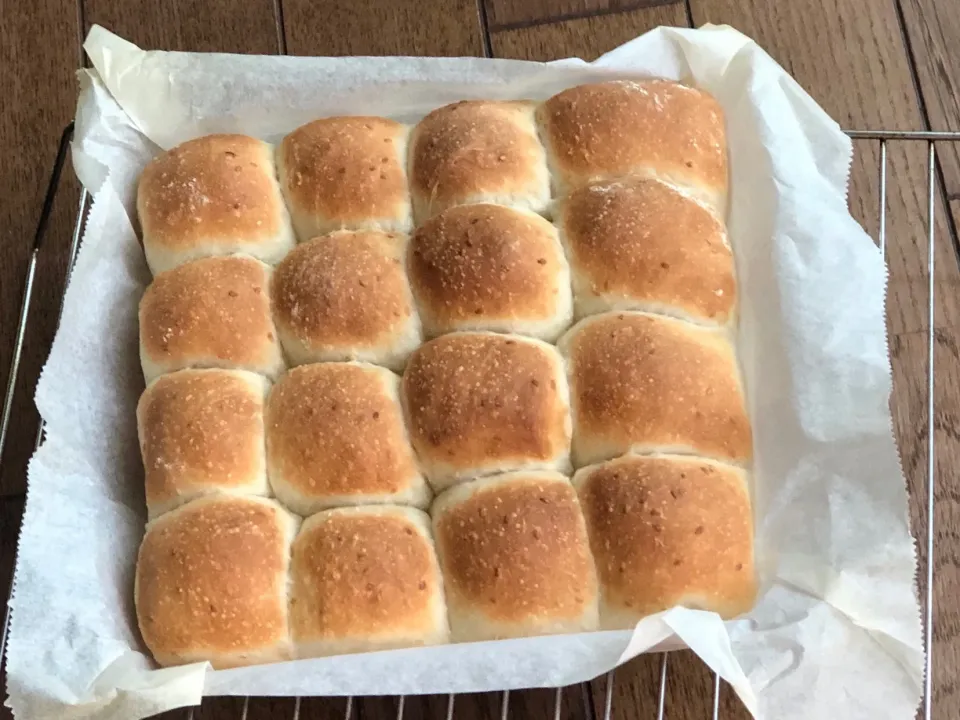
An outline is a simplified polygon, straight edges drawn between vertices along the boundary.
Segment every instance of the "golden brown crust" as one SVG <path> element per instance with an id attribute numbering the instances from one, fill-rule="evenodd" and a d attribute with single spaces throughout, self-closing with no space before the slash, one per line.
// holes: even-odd
<path id="1" fill-rule="evenodd" d="M 394 376 L 382 368 L 344 363 L 320 363 L 294 368 L 279 379 L 269 395 L 266 412 L 268 465 L 271 482 L 278 497 L 295 510 L 300 510 L 297 500 L 303 503 L 352 498 L 359 500 L 366 496 L 385 496 L 403 492 L 420 479 L 413 453 L 405 434 L 401 410 L 396 397 L 391 395 L 388 383 L 397 381 Z"/>
<path id="2" fill-rule="evenodd" d="M 402 394 L 412 440 L 429 479 L 436 489 L 456 479 L 526 466 L 550 467 L 566 463 L 569 438 L 567 391 L 558 359 L 550 346 L 523 338 L 487 333 L 458 333 L 443 336 L 421 346 L 411 358 L 403 378 Z"/>
<path id="3" fill-rule="evenodd" d="M 703 91 L 664 80 L 649 80 L 644 82 L 616 81 L 583 85 L 568 89 L 547 100 L 538 111 L 538 119 L 551 156 L 550 161 L 561 191 L 593 179 L 617 177 L 644 170 L 693 188 L 718 201 L 725 196 L 727 185 L 726 140 L 722 108 L 714 97 Z M 722 211 L 725 202 L 716 207 Z"/>
<path id="4" fill-rule="evenodd" d="M 677 320 L 641 313 L 610 313 L 589 318 L 574 327 L 560 343 L 568 362 L 574 418 L 574 460 L 578 466 L 614 457 L 632 448 L 687 452 L 742 463 L 751 458 L 751 432 L 738 379 L 738 370 L 732 348 L 725 334 Z"/>
<path id="5" fill-rule="evenodd" d="M 561 204 L 559 217 L 573 272 L 578 315 L 612 309 L 658 309 L 697 321 L 724 323 L 731 317 L 736 306 L 736 288 L 733 257 L 723 227 L 705 207 L 654 179 L 627 178 L 620 181 L 595 183 L 575 190 Z"/>
<path id="6" fill-rule="evenodd" d="M 535 634 L 541 626 L 579 622 L 596 602 L 595 576 L 582 517 L 576 494 L 567 479 L 555 473 L 513 473 L 463 485 L 452 490 L 458 497 L 440 496 L 434 508 L 434 530 L 444 576 L 454 640 L 477 633 L 476 622 L 497 627 L 514 626 L 517 634 Z"/>
<path id="7" fill-rule="evenodd" d="M 158 275 L 146 290 L 139 307 L 141 355 L 148 380 L 159 374 L 187 367 L 221 367 L 245 369 L 273 376 L 282 368 L 282 360 L 270 311 L 270 279 L 267 266 L 245 255 L 199 259 Z"/>
<path id="8" fill-rule="evenodd" d="M 526 101 L 461 101 L 434 110 L 421 120 L 412 133 L 411 166 L 411 185 L 418 222 L 451 206 L 485 199 L 503 204 L 520 206 L 536 211 L 542 210 L 550 198 L 544 151 L 538 141 L 532 118 L 534 104 Z"/>
<path id="9" fill-rule="evenodd" d="M 146 244 L 160 251 L 184 251 L 204 245 L 214 248 L 219 244 L 232 244 L 242 239 L 252 245 L 260 241 L 269 241 L 289 230 L 289 220 L 276 182 L 272 147 L 248 135 L 207 135 L 185 142 L 153 159 L 142 172 L 138 188 L 138 212 Z"/>
<path id="10" fill-rule="evenodd" d="M 139 439 L 145 471 L 146 500 L 149 508 L 164 508 L 182 498 L 189 498 L 214 490 L 229 490 L 266 494 L 264 455 L 263 400 L 265 384 L 262 378 L 252 374 L 221 370 L 183 370 L 159 378 L 146 389 L 139 401 L 137 411 Z"/>
<path id="11" fill-rule="evenodd" d="M 755 600 L 757 589 L 754 569 L 752 515 L 745 478 L 741 469 L 695 458 L 675 456 L 629 456 L 581 470 L 574 480 L 585 516 L 604 602 L 601 611 L 601 626 L 611 627 L 609 620 L 632 623 L 642 617 L 680 604 L 715 611 L 729 619 L 750 610 Z"/>
<path id="12" fill-rule="evenodd" d="M 354 639 L 364 640 L 372 645 L 395 638 L 402 644 L 418 644 L 415 640 L 431 641 L 438 633 L 438 612 L 438 598 L 442 590 L 432 543 L 412 521 L 403 515 L 383 513 L 368 514 L 368 508 L 331 511 L 314 516 L 304 527 L 294 543 L 291 564 L 291 634 L 295 643 Z"/>
<path id="13" fill-rule="evenodd" d="M 273 299 L 278 326 L 283 333 L 285 349 L 294 363 L 323 359 L 349 359 L 380 360 L 364 355 L 380 348 L 385 354 L 397 343 L 409 344 L 406 340 L 410 324 L 415 322 L 414 343 L 419 338 L 412 298 L 402 261 L 405 245 L 403 236 L 372 231 L 333 233 L 299 245 L 276 268 L 273 279 Z"/>
<path id="14" fill-rule="evenodd" d="M 164 665 L 209 658 L 217 668 L 243 663 L 242 655 L 284 655 L 288 637 L 285 586 L 288 540 L 282 510 L 274 504 L 249 498 L 220 497 L 196 500 L 150 524 L 140 548 L 136 576 L 136 608 L 141 633 L 149 649 Z"/>
<path id="15" fill-rule="evenodd" d="M 280 145 L 278 163 L 281 169 L 281 185 L 292 210 L 300 239 L 308 240 L 318 232 L 322 233 L 337 228 L 357 229 L 382 226 L 386 229 L 407 230 L 410 225 L 410 208 L 404 163 L 406 126 L 386 118 L 357 116 L 323 118 L 304 125 L 287 135 Z"/>
<path id="16" fill-rule="evenodd" d="M 477 204 L 451 208 L 429 220 L 413 234 L 408 251 L 408 266 L 411 284 L 430 334 L 435 335 L 459 329 L 484 329 L 508 330 L 508 325 L 535 322 L 553 326 L 556 315 L 566 315 L 568 268 L 553 226 L 538 215 L 491 204 Z"/>

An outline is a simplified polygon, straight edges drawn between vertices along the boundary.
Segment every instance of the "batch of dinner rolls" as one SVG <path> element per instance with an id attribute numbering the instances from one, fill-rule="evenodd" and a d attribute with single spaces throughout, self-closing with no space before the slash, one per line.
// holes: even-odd
<path id="1" fill-rule="evenodd" d="M 667 81 L 611 82 L 569 88 L 544 102 L 464 101 L 436 109 L 412 127 L 381 117 L 318 118 L 288 134 L 276 147 L 239 134 L 194 139 L 156 157 L 141 175 L 137 203 L 145 254 L 154 278 L 139 304 L 140 354 L 147 386 L 136 409 L 149 518 L 137 563 L 135 601 L 142 638 L 161 666 L 208 660 L 216 668 L 390 648 L 630 627 L 647 615 L 681 604 L 734 617 L 751 609 L 756 595 L 750 491 L 751 435 L 735 349 L 737 284 L 724 221 L 728 178 L 724 119 L 717 101 L 702 91 Z"/>

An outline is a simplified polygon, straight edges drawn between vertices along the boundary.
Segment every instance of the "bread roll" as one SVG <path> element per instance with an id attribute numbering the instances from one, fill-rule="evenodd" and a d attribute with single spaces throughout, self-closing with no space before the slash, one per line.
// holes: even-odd
<path id="1" fill-rule="evenodd" d="M 653 451 L 700 455 L 742 464 L 751 459 L 751 431 L 744 405 L 734 351 L 725 333 L 678 320 L 644 313 L 610 313 L 587 318 L 574 326 L 558 345 L 567 360 L 573 408 L 573 461 L 577 467 L 609 459 L 629 451 Z"/>
<path id="2" fill-rule="evenodd" d="M 147 288 L 139 307 L 140 358 L 147 383 L 161 374 L 189 367 L 239 369 L 253 371 L 273 378 L 283 370 L 284 364 L 271 315 L 270 300 L 270 269 L 253 257 L 239 255 L 200 259 L 159 274 Z"/>
<path id="3" fill-rule="evenodd" d="M 338 229 L 373 229 L 388 232 L 410 232 L 412 221 L 405 167 L 408 127 L 385 118 L 384 117 L 332 117 L 316 120 L 298 128 L 284 138 L 277 153 L 280 182 L 291 213 L 297 235 L 302 242 Z"/>
<path id="4" fill-rule="evenodd" d="M 545 469 L 568 470 L 570 434 L 569 395 L 560 358 L 553 347 L 532 339 L 489 333 L 454 333 L 426 343 L 413 354 L 403 378 L 402 396 L 413 444 L 428 480 L 437 492 L 465 479 L 515 469 Z"/>
<path id="5" fill-rule="evenodd" d="M 427 508 L 431 494 L 417 466 L 404 424 L 398 397 L 399 378 L 385 369 L 370 365 L 339 363 L 322 363 L 295 368 L 280 378 L 270 393 L 267 404 L 267 457 L 269 478 L 276 497 L 296 513 L 305 516 L 334 506 L 382 503 L 408 504 Z"/>
<path id="6" fill-rule="evenodd" d="M 603 629 L 632 628 L 642 617 L 677 606 L 714 611 L 727 620 L 750 610 L 755 602 L 757 589 L 753 557 L 753 530 L 751 506 L 745 475 L 741 469 L 700 458 L 677 456 L 627 456 L 579 470 L 574 479 L 586 520 L 600 585 L 600 624 Z"/>
<path id="7" fill-rule="evenodd" d="M 613 310 L 646 310 L 671 315 L 694 322 L 725 324 L 733 318 L 737 301 L 734 262 L 723 226 L 704 206 L 655 179 L 631 177 L 616 181 L 595 183 L 576 189 L 560 204 L 556 217 L 571 266 L 577 317 Z"/>
<path id="8" fill-rule="evenodd" d="M 149 523 L 139 551 L 135 584 L 135 603 L 141 635 L 159 665 L 166 666 L 208 661 L 217 669 L 281 661 L 290 658 L 287 609 L 287 575 L 290 545 L 296 532 L 297 520 L 272 501 L 260 498 L 218 495 L 197 499 Z"/>
<path id="9" fill-rule="evenodd" d="M 569 269 L 553 225 L 536 214 L 492 204 L 476 204 L 451 208 L 430 219 L 413 234 L 408 251 L 408 266 L 410 279 L 427 336 L 459 330 L 487 330 L 516 333 L 553 341 L 569 326 L 572 316 Z"/>
<path id="10" fill-rule="evenodd" d="M 658 177 L 680 186 L 710 207 L 721 217 L 725 215 L 728 180 L 726 140 L 722 108 L 715 98 L 703 91 L 665 80 L 615 81 L 573 87 L 550 98 L 538 109 L 538 119 L 546 147 L 554 185 L 558 195 L 566 195 L 572 188 L 593 180 L 615 178 L 630 174 Z"/>
<path id="11" fill-rule="evenodd" d="M 583 519 L 573 487 L 566 477 L 552 472 L 514 472 L 459 485 L 437 498 L 432 509 L 434 531 L 444 579 L 452 641 L 472 641 L 595 630 L 598 620 L 596 579 Z"/>
<path id="12" fill-rule="evenodd" d="M 372 231 L 332 233 L 300 245 L 276 268 L 273 285 L 275 315 L 282 345 L 291 364 L 296 365 L 313 362 L 357 360 L 381 364 L 395 370 L 402 370 L 408 356 L 421 342 L 421 328 L 403 266 L 406 237 Z"/>
<path id="13" fill-rule="evenodd" d="M 143 235 L 144 252 L 151 271 L 156 274 L 201 257 L 245 253 L 271 264 L 278 262 L 295 243 L 292 226 L 277 183 L 273 147 L 256 139 L 241 135 L 210 135 L 186 142 L 154 158 L 142 173 L 138 187 L 137 208 Z"/>
<path id="14" fill-rule="evenodd" d="M 537 212 L 545 211 L 550 201 L 549 175 L 544 151 L 538 139 L 534 118 L 534 104 L 526 101 L 462 101 L 439 108 L 428 114 L 412 131 L 410 183 L 416 222 L 420 224 L 433 215 L 456 205 L 483 202 L 512 206 Z"/>
<path id="15" fill-rule="evenodd" d="M 316 514 L 305 522 L 292 547 L 290 621 L 292 638 L 297 656 L 303 658 L 445 643 L 449 635 L 442 584 L 427 515 L 419 510 L 394 506 L 335 509 Z"/>
<path id="16" fill-rule="evenodd" d="M 138 435 L 145 472 L 146 501 L 150 518 L 155 517 L 199 496 L 217 492 L 268 496 L 264 443 L 263 402 L 269 383 L 261 376 L 243 371 L 188 369 L 161 376 L 151 383 L 141 396 L 137 409 Z"/>

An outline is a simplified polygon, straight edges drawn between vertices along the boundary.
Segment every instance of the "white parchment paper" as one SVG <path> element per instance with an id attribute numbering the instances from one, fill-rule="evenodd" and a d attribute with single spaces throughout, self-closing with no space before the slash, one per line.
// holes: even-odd
<path id="1" fill-rule="evenodd" d="M 8 703 L 19 720 L 31 718 L 136 718 L 199 701 L 202 694 L 309 695 L 442 693 L 562 685 L 590 679 L 653 647 L 687 644 L 726 679 L 757 717 L 779 720 L 911 718 L 920 696 L 922 657 L 919 611 L 914 591 L 915 553 L 908 525 L 907 502 L 888 406 L 891 381 L 883 316 L 885 269 L 878 249 L 848 214 L 845 198 L 852 145 L 835 124 L 776 63 L 749 39 L 729 28 L 658 29 L 588 64 L 575 60 L 546 64 L 476 59 L 263 57 L 146 52 L 95 26 L 85 46 L 95 69 L 83 72 L 73 152 L 76 172 L 95 198 L 59 330 L 37 391 L 37 404 L 47 424 L 47 438 L 31 462 L 27 503 L 19 549 L 8 652 Z M 203 133 L 237 131 L 273 140 L 318 115 L 370 113 L 413 122 L 438 105 L 464 98 L 545 98 L 564 87 L 600 79 L 648 75 L 689 80 L 717 95 L 727 114 L 732 177 L 729 228 L 737 259 L 741 298 L 739 348 L 755 436 L 754 494 L 757 554 L 765 594 L 750 616 L 724 625 L 714 614 L 677 608 L 645 620 L 634 630 L 404 650 L 215 672 L 201 664 L 157 671 L 139 640 L 131 599 L 134 562 L 145 515 L 133 408 L 143 385 L 137 357 L 137 302 L 150 278 L 131 221 L 137 175 L 153 153 Z"/>

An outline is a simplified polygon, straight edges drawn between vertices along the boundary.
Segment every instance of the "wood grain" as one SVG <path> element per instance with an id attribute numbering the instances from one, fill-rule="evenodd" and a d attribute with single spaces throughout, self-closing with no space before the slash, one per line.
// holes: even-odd
<path id="1" fill-rule="evenodd" d="M 938 329 L 935 336 L 934 364 L 936 369 L 934 389 L 935 505 L 934 594 L 933 677 L 935 718 L 960 718 L 960 688 L 957 683 L 960 664 L 960 611 L 956 605 L 960 593 L 960 495 L 955 480 L 955 464 L 960 455 L 960 424 L 956 412 L 956 400 L 960 395 L 960 377 L 954 368 L 960 367 L 960 333 L 953 327 Z M 926 333 L 910 333 L 891 338 L 891 359 L 894 370 L 895 389 L 892 401 L 895 429 L 899 439 L 903 465 L 911 498 L 911 522 L 918 539 L 917 547 L 920 562 L 919 589 L 921 599 L 926 593 L 927 533 L 927 385 L 926 376 L 928 341 Z"/>
<path id="2" fill-rule="evenodd" d="M 925 121 L 930 129 L 942 131 L 960 131 L 960 53 L 956 52 L 960 44 L 960 13 L 955 5 L 937 0 L 900 0 L 906 35 L 910 45 L 911 56 L 924 104 Z M 949 201 L 954 237 L 960 224 L 960 141 L 939 143 L 937 149 L 939 165 L 942 172 L 943 192 Z"/>
<path id="3" fill-rule="evenodd" d="M 8 197 L 0 207 L 0 381 L 6 376 L 29 242 L 60 128 L 71 117 L 76 96 L 72 73 L 79 60 L 79 16 L 86 27 L 97 21 L 142 46 L 168 49 L 316 55 L 374 54 L 483 55 L 485 45 L 476 0 L 325 0 L 283 0 L 279 33 L 274 0 L 174 0 L 160 3 L 143 0 L 83 0 L 79 8 L 71 2 L 42 1 L 0 6 L 0 67 L 15 68 L 0 78 L 6 112 L 0 115 L 0 137 L 15 150 L 0 169 Z M 953 0 L 899 0 L 905 27 L 900 28 L 896 0 L 796 0 L 788 4 L 761 0 L 689 0 L 695 23 L 728 22 L 758 39 L 844 127 L 916 129 L 928 121 L 935 129 L 960 129 L 960 17 Z M 937 200 L 936 431 L 937 460 L 935 681 L 936 717 L 960 717 L 957 671 L 960 666 L 960 536 L 960 495 L 952 482 L 952 469 L 960 459 L 960 425 L 954 409 L 960 394 L 960 347 L 957 290 L 960 279 L 945 199 L 960 222 L 960 145 L 939 148 L 945 191 Z M 926 156 L 924 147 L 898 142 L 889 146 L 888 222 L 891 350 L 896 384 L 892 405 L 911 495 L 914 528 L 925 527 L 926 419 Z M 685 6 L 646 0 L 484 0 L 495 56 L 542 60 L 576 55 L 588 60 L 659 24 L 686 25 Z M 36 428 L 31 392 L 53 334 L 78 190 L 67 172 L 65 191 L 59 194 L 41 266 L 10 441 L 0 477 L 0 493 L 20 491 Z M 665 716 L 680 719 L 708 717 L 713 678 L 690 653 L 670 655 Z M 660 657 L 644 655 L 618 671 L 613 693 L 615 718 L 641 720 L 656 716 Z M 874 235 L 879 198 L 877 143 L 858 141 L 852 173 L 851 210 Z M 4 588 L 22 502 L 17 499 L 0 504 L 0 590 Z M 553 690 L 510 693 L 511 718 L 553 718 Z M 458 696 L 454 718 L 500 718 L 501 694 Z M 247 720 L 293 718 L 293 699 L 251 699 Z M 344 718 L 345 700 L 312 698 L 300 703 L 300 719 Z M 406 698 L 404 718 L 445 718 L 447 697 Z M 206 701 L 194 718 L 233 720 L 242 716 L 243 700 L 224 698 Z M 396 698 L 366 698 L 354 702 L 353 717 L 394 719 Z M 580 686 L 564 690 L 561 718 L 585 717 Z M 721 696 L 722 719 L 747 717 L 728 689 Z M 602 718 L 606 687 L 601 679 L 592 686 L 592 709 Z M 908 48 L 916 66 L 917 96 Z M 184 711 L 165 716 L 183 720 Z"/>
<path id="4" fill-rule="evenodd" d="M 556 714 L 556 691 L 552 689 L 538 689 L 510 692 L 507 700 L 509 717 L 527 720 L 582 720 L 586 718 L 582 688 L 578 685 L 561 689 L 560 714 Z M 315 697 L 298 700 L 290 698 L 251 698 L 247 704 L 247 720 L 290 720 L 295 717 L 301 720 L 341 720 L 347 717 L 347 698 L 330 698 Z M 455 696 L 453 717 L 457 720 L 499 720 L 502 716 L 504 693 L 468 693 Z M 368 720 L 397 720 L 400 700 L 394 696 L 371 696 L 351 699 L 350 717 Z M 403 699 L 403 720 L 440 720 L 447 717 L 449 695 L 428 695 L 424 696 L 408 696 Z M 223 697 L 206 699 L 202 705 L 194 710 L 194 720 L 239 720 L 243 715 L 244 699 Z M 165 720 L 184 720 L 184 711 L 178 710 L 159 716 Z M 642 716 L 637 716 L 638 720 L 647 720 Z"/>
<path id="5" fill-rule="evenodd" d="M 686 26 L 684 9 L 682 3 L 638 9 L 623 13 L 584 18 L 549 24 L 501 31 L 491 33 L 491 45 L 495 57 L 540 61 L 545 61 L 569 57 L 577 57 L 589 61 L 631 39 L 661 25 Z"/>
<path id="6" fill-rule="evenodd" d="M 608 687 L 607 679 L 603 677 L 592 683 L 597 718 L 603 717 L 610 692 L 611 720 L 651 720 L 657 717 L 660 694 L 660 685 L 663 656 L 659 654 L 640 655 L 615 671 L 612 692 Z M 712 705 L 714 693 L 714 676 L 707 666 L 691 651 L 670 652 L 667 657 L 667 681 L 664 694 L 664 716 L 668 718 L 691 719 L 712 717 Z M 722 683 L 720 699 L 720 720 L 746 720 L 751 716 L 730 688 Z"/>
<path id="7" fill-rule="evenodd" d="M 457 720 L 494 720 L 500 718 L 503 697 L 501 693 L 464 693 L 456 696 L 454 701 L 453 716 Z M 447 703 L 445 698 L 432 696 L 428 703 L 418 702 L 416 698 L 410 698 L 412 714 L 409 716 L 418 720 L 432 720 L 446 717 Z M 369 716 L 378 720 L 394 720 L 395 716 L 383 715 Z M 406 707 L 403 720 L 407 718 Z"/>
<path id="8" fill-rule="evenodd" d="M 960 236 L 960 198 L 951 198 L 949 202 L 950 214 L 951 212 L 950 218 L 953 224 L 953 236 Z"/>
<path id="9" fill-rule="evenodd" d="M 346 716 L 347 699 L 343 698 L 302 698 L 300 708 L 301 712 L 300 717 L 304 720 L 343 720 Z M 261 713 L 257 715 L 248 714 L 249 720 L 254 720 L 258 718 L 265 719 L 272 716 L 279 720 L 293 717 L 292 713 L 269 716 Z"/>
<path id="10" fill-rule="evenodd" d="M 403 716 L 404 720 L 429 720 L 446 717 L 446 710 L 449 696 L 443 695 L 404 697 L 404 709 Z M 357 709 L 366 718 L 379 720 L 381 718 L 393 720 L 397 717 L 399 706 L 396 698 L 365 698 L 358 701 Z"/>
<path id="11" fill-rule="evenodd" d="M 0 386 L 5 391 L 12 360 L 15 332 L 32 240 L 61 131 L 72 117 L 75 105 L 75 84 L 73 73 L 79 62 L 79 33 L 74 5 L 56 0 L 40 0 L 30 3 L 0 3 L 0 95 L 4 108 L 0 115 L 0 141 L 7 150 L 0 168 L 0 181 L 4 195 L 0 207 Z M 33 449 L 38 419 L 33 403 L 33 390 L 55 330 L 58 302 L 66 271 L 66 260 L 79 188 L 68 169 L 64 174 L 65 185 L 56 203 L 38 269 L 29 328 L 22 357 L 15 402 L 0 475 L 0 496 L 24 491 L 26 466 Z"/>
<path id="12" fill-rule="evenodd" d="M 615 670 L 611 689 L 607 676 L 603 676 L 590 683 L 595 715 L 602 718 L 606 711 L 608 700 L 611 708 L 611 720 L 645 720 L 657 717 L 662 656 L 650 654 L 638 656 Z M 679 677 L 673 673 L 668 660 L 668 674 L 675 679 Z M 698 705 L 700 710 L 706 709 L 702 702 Z"/>
<path id="13" fill-rule="evenodd" d="M 242 718 L 244 699 L 235 697 L 222 697 L 204 701 L 194 712 L 194 720 L 218 720 L 237 719 Z M 269 709 L 271 704 L 276 704 L 271 699 L 261 700 L 253 700 L 249 701 L 256 711 L 261 713 L 258 717 L 265 717 L 264 708 L 260 706 L 260 702 Z M 183 711 L 179 710 L 169 713 L 171 720 L 182 720 Z M 248 709 L 248 717 L 255 718 L 259 715 L 250 714 Z"/>
<path id="14" fill-rule="evenodd" d="M 775 5 L 754 0 L 691 0 L 694 23 L 729 23 L 755 39 L 845 128 L 870 129 L 916 129 L 922 127 L 923 120 L 893 0 L 863 3 L 858 0 L 799 0 Z M 917 331 L 926 327 L 926 282 L 925 232 L 921 223 L 926 213 L 926 154 L 901 143 L 889 147 L 888 229 L 890 277 L 889 330 L 894 333 Z M 880 149 L 876 143 L 858 143 L 851 176 L 850 210 L 870 232 L 875 231 L 879 200 L 878 166 Z M 942 300 L 935 320 L 938 327 L 960 318 L 960 270 L 950 243 L 940 243 L 937 259 L 937 294 Z M 936 231 L 945 238 L 950 230 L 941 204 Z"/>
<path id="15" fill-rule="evenodd" d="M 519 28 L 541 23 L 563 21 L 626 11 L 639 8 L 673 4 L 677 0 L 483 0 L 486 7 L 490 31 Z"/>
<path id="16" fill-rule="evenodd" d="M 926 146 L 922 143 L 888 142 L 887 191 L 887 256 L 890 272 L 888 292 L 888 330 L 894 334 L 919 331 L 928 327 L 927 302 L 929 278 L 927 262 L 925 221 L 928 210 L 928 159 Z M 938 237 L 946 240 L 936 244 L 935 271 L 936 293 L 939 300 L 934 318 L 936 328 L 955 324 L 960 316 L 960 273 L 951 237 L 951 229 L 941 195 L 937 193 L 935 229 Z M 879 144 L 871 141 L 857 141 L 851 175 L 850 205 L 852 213 L 875 239 L 879 235 Z"/>
<path id="17" fill-rule="evenodd" d="M 160 2 L 153 0 L 81 0 L 87 29 L 92 23 L 101 25 L 143 48 L 182 51 L 241 53 L 254 54 L 276 54 L 279 50 L 279 36 L 273 0 L 245 0 L 241 3 L 231 0 L 167 0 Z"/>
<path id="18" fill-rule="evenodd" d="M 388 3 L 381 0 L 329 0 L 321 3 L 314 0 L 283 0 L 283 14 L 287 51 L 294 55 L 389 55 L 482 56 L 484 43 L 476 0 L 394 0 Z"/>
<path id="19" fill-rule="evenodd" d="M 831 114 L 847 127 L 922 129 L 924 120 L 894 2 L 861 3 L 854 0 L 806 0 L 772 8 L 765 3 L 727 0 L 692 0 L 694 22 L 729 22 L 752 36 L 792 73 Z M 926 422 L 927 382 L 926 377 L 928 276 L 926 266 L 927 149 L 924 143 L 888 143 L 887 256 L 891 274 L 888 307 L 894 386 L 891 402 L 910 495 L 911 516 L 922 554 L 925 549 L 927 440 Z M 937 195 L 935 291 L 938 303 L 934 321 L 937 330 L 935 400 L 937 407 L 935 442 L 937 511 L 936 526 L 934 654 L 935 714 L 937 718 L 960 717 L 956 680 L 960 662 L 960 607 L 956 601 L 960 568 L 956 551 L 960 499 L 950 481 L 953 467 L 960 461 L 960 436 L 954 408 L 960 395 L 960 371 L 956 335 L 959 324 L 957 292 L 960 273 L 942 194 Z M 870 232 L 876 234 L 879 196 L 878 170 L 879 148 L 876 142 L 857 142 L 851 181 L 851 209 Z M 925 590 L 925 577 L 921 571 L 921 591 Z"/>
<path id="20" fill-rule="evenodd" d="M 309 0 L 285 0 L 282 6 L 287 52 L 294 55 L 408 55 L 467 56 L 484 54 L 484 38 L 477 6 L 474 0 L 403 0 L 387 3 L 376 0 L 336 0 L 320 4 Z M 373 720 L 392 720 L 397 717 L 397 699 L 384 697 L 357 698 L 352 705 L 353 716 Z M 404 718 L 445 718 L 447 698 L 438 696 L 405 698 Z M 345 702 L 341 699 L 310 698 L 301 702 L 301 719 L 345 717 Z M 488 695 L 458 697 L 456 716 L 470 718 L 495 717 L 487 714 L 494 699 Z M 249 720 L 293 717 L 291 700 L 275 715 L 249 715 Z"/>
<path id="21" fill-rule="evenodd" d="M 288 0 L 283 6 L 285 37 L 279 36 L 272 0 L 261 0 L 241 6 L 230 0 L 207 3 L 180 0 L 160 6 L 138 0 L 136 10 L 120 0 L 85 0 L 86 21 L 102 24 L 143 47 L 195 51 L 226 51 L 270 54 L 285 50 L 292 53 L 314 55 L 409 54 L 458 55 L 481 54 L 483 45 L 476 5 L 465 0 L 454 6 L 424 8 L 425 3 L 327 3 L 322 6 Z M 297 702 L 289 698 L 251 698 L 247 708 L 247 720 L 293 719 Z M 235 720 L 242 715 L 243 700 L 235 698 L 209 698 L 194 713 L 196 720 Z M 300 719 L 344 718 L 344 699 L 311 698 L 300 702 Z M 355 700 L 355 717 L 396 718 L 395 698 L 366 698 Z M 187 716 L 183 710 L 167 713 L 171 720 L 182 720 Z M 424 24 L 419 21 L 425 16 L 443 18 L 438 23 Z M 460 706 L 466 712 L 471 706 L 470 699 L 462 699 Z"/>
<path id="22" fill-rule="evenodd" d="M 757 39 L 845 128 L 922 128 L 922 116 L 893 4 L 840 2 L 810 0 L 790 5 L 730 0 L 692 0 L 694 22 L 730 23 Z M 926 314 L 926 148 L 899 142 L 888 147 L 887 233 L 891 271 L 890 304 L 890 330 L 920 338 L 928 322 Z M 590 58 L 634 35 L 616 27 L 621 15 L 606 18 L 496 33 L 493 37 L 494 54 L 535 59 L 551 59 L 551 49 Z M 879 203 L 878 143 L 858 142 L 852 173 L 851 210 L 875 237 Z M 960 279 L 942 199 L 938 198 L 937 294 L 940 299 L 935 321 L 937 327 L 951 326 L 957 317 L 956 289 Z M 619 672 L 614 694 L 615 707 L 637 708 L 637 718 L 650 708 L 652 688 L 658 687 L 659 665 L 654 658 L 641 658 Z M 695 662 L 687 669 L 672 659 L 668 697 L 679 717 L 699 716 L 698 695 L 708 690 Z M 894 361 L 898 376 L 894 407 L 923 408 L 922 354 L 903 363 Z M 944 618 L 937 634 L 939 658 L 954 655 L 951 633 L 956 631 L 955 607 L 938 587 L 938 609 Z M 907 470 L 917 513 L 924 477 L 913 465 Z M 728 712 L 744 713 L 738 701 L 726 690 L 721 699 Z M 947 399 L 958 372 L 949 366 L 938 383 L 948 383 L 943 400 Z M 946 583 L 956 570 L 956 562 L 947 558 L 943 564 Z M 919 439 L 901 435 L 901 445 L 917 451 Z M 602 31 L 602 23 L 623 34 L 614 40 Z M 944 460 L 952 459 L 954 451 L 942 443 L 939 452 Z M 938 513 L 954 513 L 948 501 L 942 501 Z M 904 427 L 922 427 L 922 413 Z M 953 671 L 958 665 L 949 658 L 945 673 Z M 597 708 L 604 689 L 601 681 L 597 686 Z M 595 43 L 609 43 L 591 54 Z M 823 47 L 823 52 L 811 53 L 812 47 Z M 946 674 L 937 675 L 938 681 L 947 682 Z M 946 535 L 941 546 L 950 543 Z"/>
<path id="23" fill-rule="evenodd" d="M 554 24 L 492 32 L 492 45 L 495 56 L 544 61 L 570 56 L 591 60 L 626 41 L 660 25 L 686 25 L 686 17 L 682 4 L 632 10 L 626 13 L 567 21 Z M 612 703 L 612 718 L 619 720 L 643 720 L 656 717 L 659 697 L 661 655 L 642 655 L 617 670 L 609 697 Z M 680 652 L 669 655 L 665 705 L 666 716 L 673 718 L 697 718 L 710 716 L 714 688 L 713 675 L 692 652 Z M 604 717 L 608 690 L 606 677 L 591 683 L 593 708 L 596 717 Z M 724 692 L 722 700 L 724 710 L 730 713 L 723 718 L 746 718 L 745 710 L 732 693 Z"/>
<path id="24" fill-rule="evenodd" d="M 82 0 L 85 25 L 100 24 L 144 48 L 202 52 L 228 52 L 254 54 L 278 54 L 283 46 L 273 0 L 246 0 L 241 4 L 232 0 L 166 0 L 160 3 L 150 0 Z M 242 715 L 243 699 L 223 697 L 207 699 L 194 713 L 194 720 L 237 720 Z M 293 718 L 293 700 L 287 699 L 251 699 L 247 719 Z M 186 720 L 186 710 L 176 710 L 160 716 L 166 720 Z"/>
<path id="25" fill-rule="evenodd" d="M 960 13 L 956 5 L 935 0 L 901 0 L 900 4 L 917 78 L 924 102 L 925 117 L 930 129 L 960 131 L 960 24 Z M 960 143 L 942 143 L 938 148 L 945 184 L 945 191 L 949 198 L 960 201 Z"/>

